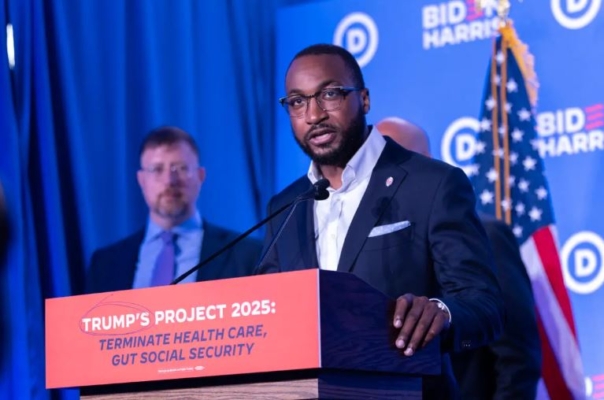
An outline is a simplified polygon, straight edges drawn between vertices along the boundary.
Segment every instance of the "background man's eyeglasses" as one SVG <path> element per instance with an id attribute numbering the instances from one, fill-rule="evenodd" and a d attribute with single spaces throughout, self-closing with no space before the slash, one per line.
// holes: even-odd
<path id="1" fill-rule="evenodd" d="M 146 167 L 141 167 L 141 170 L 145 172 L 152 177 L 157 180 L 158 180 L 163 176 L 165 171 L 169 171 L 169 175 L 175 174 L 179 179 L 183 179 L 190 178 L 192 175 L 194 168 L 193 168 L 186 164 L 175 164 L 171 165 L 166 169 L 162 163 L 157 165 L 153 165 Z"/>

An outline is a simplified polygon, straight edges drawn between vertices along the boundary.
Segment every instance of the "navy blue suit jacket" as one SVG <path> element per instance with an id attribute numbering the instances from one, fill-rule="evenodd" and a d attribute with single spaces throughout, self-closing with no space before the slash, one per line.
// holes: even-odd
<path id="1" fill-rule="evenodd" d="M 104 248 L 99 249 L 93 253 L 87 275 L 86 293 L 94 293 L 131 289 L 133 285 L 140 247 L 146 231 L 142 230 L 126 238 Z M 253 238 L 246 238 L 202 268 L 197 271 L 197 281 L 203 281 L 238 277 L 251 275 L 260 255 L 261 241 Z M 236 238 L 237 233 L 203 221 L 204 236 L 201 250 L 200 261 L 204 260 Z"/>
<path id="2" fill-rule="evenodd" d="M 532 400 L 536 398 L 537 385 L 541 375 L 541 345 L 538 331 L 534 299 L 530 280 L 520 254 L 517 241 L 509 227 L 503 222 L 491 217 L 481 215 L 488 236 L 492 244 L 496 261 L 497 274 L 506 307 L 506 321 L 502 336 L 491 345 L 470 351 L 451 355 L 455 374 L 458 380 L 463 399 L 474 400 Z"/>
<path id="3" fill-rule="evenodd" d="M 475 349 L 491 342 L 501 333 L 504 310 L 500 290 L 495 276 L 491 249 L 483 227 L 475 211 L 475 197 L 471 184 L 462 170 L 407 150 L 387 138 L 387 144 L 374 169 L 364 196 L 352 221 L 345 239 L 337 271 L 353 273 L 394 299 L 406 293 L 439 298 L 447 304 L 452 314 L 452 324 L 443 338 L 443 349 L 457 351 Z M 257 272 L 291 271 L 317 267 L 318 263 L 315 249 L 313 200 L 299 205 L 273 249 Z M 307 177 L 302 177 L 271 199 L 268 212 L 272 212 L 310 188 L 311 184 Z M 436 392 L 425 398 L 452 398 L 455 384 L 448 355 L 443 354 L 443 382 L 423 389 Z M 381 236 L 367 237 L 374 227 L 404 221 L 410 221 L 410 227 Z M 283 220 L 283 216 L 272 221 L 267 230 L 267 244 Z M 393 184 L 385 184 L 392 177 Z"/>

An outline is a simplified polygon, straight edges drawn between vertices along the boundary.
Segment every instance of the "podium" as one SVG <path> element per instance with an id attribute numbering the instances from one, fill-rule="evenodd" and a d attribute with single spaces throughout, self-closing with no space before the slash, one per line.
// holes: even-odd
<path id="1" fill-rule="evenodd" d="M 46 300 L 46 388 L 80 388 L 82 399 L 318 399 L 421 399 L 423 378 L 440 374 L 441 357 L 438 339 L 408 358 L 394 344 L 397 333 L 392 324 L 395 301 L 352 274 L 314 269 L 301 271 L 50 299 Z"/>

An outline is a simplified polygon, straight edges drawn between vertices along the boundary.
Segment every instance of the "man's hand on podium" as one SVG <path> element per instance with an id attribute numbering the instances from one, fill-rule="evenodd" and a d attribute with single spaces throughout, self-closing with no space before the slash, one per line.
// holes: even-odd
<path id="1" fill-rule="evenodd" d="M 419 297 L 412 294 L 405 294 L 397 299 L 396 307 L 394 315 L 394 326 L 401 329 L 396 341 L 396 347 L 404 350 L 405 356 L 412 356 L 417 349 L 424 346 L 444 329 L 448 328 L 450 321 L 450 315 L 446 308 L 441 305 L 442 303 L 435 301 L 423 296 Z"/>

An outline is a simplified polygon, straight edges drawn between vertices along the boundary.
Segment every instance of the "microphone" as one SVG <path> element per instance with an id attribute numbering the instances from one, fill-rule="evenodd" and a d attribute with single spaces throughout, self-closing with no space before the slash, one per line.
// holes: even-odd
<path id="1" fill-rule="evenodd" d="M 314 199 L 317 200 L 324 200 L 328 198 L 329 197 L 329 193 L 327 189 L 330 185 L 329 181 L 327 179 L 323 178 L 319 180 L 313 185 L 314 193 Z"/>
<path id="2" fill-rule="evenodd" d="M 311 190 L 297 197 L 294 201 L 290 203 L 291 207 L 289 212 L 273 237 L 269 245 L 257 264 L 256 271 L 263 263 L 281 235 L 285 227 L 292 215 L 297 205 L 302 202 L 313 198 L 316 200 L 324 200 L 329 197 L 329 193 L 327 189 L 329 186 L 329 181 L 325 177 L 316 182 Z"/>
<path id="3" fill-rule="evenodd" d="M 329 193 L 327 190 L 330 182 L 326 179 L 320 179 L 307 191 L 299 195 L 292 201 L 286 204 L 253 226 L 222 248 L 173 280 L 170 285 L 177 284 L 186 278 L 190 275 L 209 263 L 259 228 L 290 207 L 291 210 L 286 220 L 287 221 L 298 203 L 311 199 L 319 200 L 323 200 L 329 197 Z M 269 251 L 267 251 L 260 260 L 263 261 Z M 279 235 L 283 229 L 284 223 L 279 230 Z M 269 248 L 273 247 L 274 238 Z"/>

